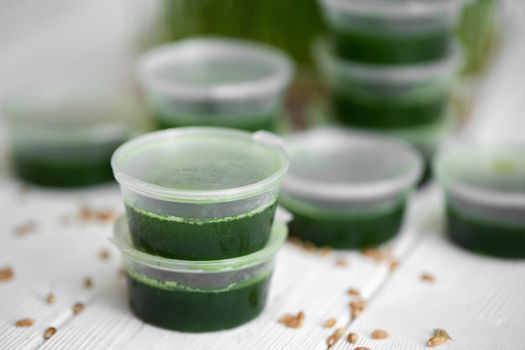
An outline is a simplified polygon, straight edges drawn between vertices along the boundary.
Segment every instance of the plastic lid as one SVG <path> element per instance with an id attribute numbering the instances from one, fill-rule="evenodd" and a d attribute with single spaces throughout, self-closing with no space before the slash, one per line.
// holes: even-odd
<path id="1" fill-rule="evenodd" d="M 396 140 L 370 133 L 328 128 L 322 128 L 291 136 L 286 139 L 286 148 L 289 154 L 291 162 L 289 173 L 282 188 L 289 194 L 323 200 L 366 200 L 393 196 L 414 186 L 420 177 L 422 169 L 422 161 L 420 155 L 410 146 Z"/>
<path id="2" fill-rule="evenodd" d="M 288 232 L 286 224 L 278 220 L 275 220 L 271 235 L 269 240 L 265 247 L 258 251 L 244 256 L 226 259 L 209 261 L 179 260 L 161 257 L 162 256 L 151 255 L 134 248 L 131 239 L 128 224 L 125 216 L 121 216 L 114 224 L 114 232 L 113 241 L 117 246 L 125 257 L 137 263 L 160 269 L 172 271 L 193 273 L 206 272 L 219 272 L 238 270 L 266 262 L 273 258 L 285 241 Z"/>
<path id="3" fill-rule="evenodd" d="M 36 138 L 41 137 L 49 137 L 51 141 L 59 141 L 64 138 L 78 141 L 83 139 L 110 140 L 129 137 L 132 132 L 140 126 L 140 112 L 128 95 L 96 85 L 77 82 L 64 84 L 38 87 L 15 93 L 7 97 L 2 107 L 2 112 L 8 124 L 21 130 Z"/>
<path id="4" fill-rule="evenodd" d="M 149 197 L 168 200 L 199 203 L 220 202 L 248 198 L 275 189 L 280 183 L 288 168 L 289 162 L 283 149 L 279 144 L 279 138 L 271 133 L 260 131 L 253 134 L 233 129 L 205 127 L 190 127 L 173 129 L 150 133 L 136 138 L 119 147 L 112 157 L 112 166 L 116 179 L 120 184 Z"/>
<path id="5" fill-rule="evenodd" d="M 488 146 L 457 144 L 444 149 L 435 159 L 435 167 L 438 178 L 446 190 L 456 195 L 478 203 L 515 208 L 525 206 L 525 146 Z"/>
<path id="6" fill-rule="evenodd" d="M 460 8 L 464 5 L 465 0 L 320 0 L 323 5 L 333 11 L 337 11 L 345 13 L 353 14 L 388 17 L 389 18 L 418 18 L 439 15 L 448 15 L 457 13 Z"/>
<path id="7" fill-rule="evenodd" d="M 461 65 L 462 58 L 460 46 L 456 43 L 453 47 L 452 53 L 447 58 L 421 63 L 398 65 L 369 64 L 350 61 L 339 58 L 335 55 L 331 46 L 329 38 L 319 38 L 314 45 L 314 53 L 317 63 L 330 80 L 334 80 L 342 78 L 347 79 L 361 80 L 365 82 L 396 83 L 414 83 L 436 79 L 451 78 Z"/>
<path id="8" fill-rule="evenodd" d="M 193 38 L 162 46 L 151 51 L 143 56 L 139 63 L 137 73 L 140 80 L 146 87 L 163 93 L 189 99 L 227 99 L 256 98 L 279 93 L 290 81 L 293 71 L 293 66 L 290 59 L 283 53 L 267 45 L 232 39 L 210 38 Z"/>

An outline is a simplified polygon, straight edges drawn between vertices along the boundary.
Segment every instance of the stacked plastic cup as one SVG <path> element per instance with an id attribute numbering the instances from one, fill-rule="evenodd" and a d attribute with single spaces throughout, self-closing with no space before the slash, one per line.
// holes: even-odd
<path id="1" fill-rule="evenodd" d="M 209 37 L 199 37 L 180 41 L 153 49 L 142 57 L 138 66 L 137 75 L 146 97 L 152 115 L 160 128 L 192 126 L 215 126 L 236 128 L 249 131 L 266 130 L 273 131 L 277 126 L 283 114 L 283 94 L 293 75 L 293 63 L 283 52 L 266 45 L 247 41 Z"/>
<path id="2" fill-rule="evenodd" d="M 317 62 L 330 88 L 333 114 L 338 122 L 347 126 L 385 132 L 403 139 L 428 154 L 430 141 L 423 147 L 421 142 L 413 142 L 411 137 L 403 137 L 431 129 L 447 131 L 440 127 L 451 114 L 450 99 L 457 71 L 461 65 L 461 53 L 455 39 L 455 28 L 465 0 L 320 0 L 326 22 L 330 30 L 329 35 L 316 43 L 314 50 Z M 443 135 L 431 136 L 440 139 Z"/>
<path id="3" fill-rule="evenodd" d="M 277 137 L 267 132 L 250 133 L 233 129 L 196 127 L 171 129 L 143 135 L 124 144 L 113 154 L 112 165 L 115 177 L 120 185 L 126 210 L 126 218 L 122 218 L 115 227 L 115 240 L 123 255 L 128 278 L 128 287 L 132 311 L 142 320 L 166 328 L 187 331 L 205 331 L 229 328 L 243 323 L 257 316 L 264 307 L 275 255 L 286 237 L 287 229 L 283 222 L 274 219 L 279 188 L 288 168 L 288 159 Z"/>

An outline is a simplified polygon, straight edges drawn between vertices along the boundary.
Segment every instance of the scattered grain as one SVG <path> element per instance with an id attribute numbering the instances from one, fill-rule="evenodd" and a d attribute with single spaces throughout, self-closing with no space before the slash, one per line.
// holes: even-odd
<path id="1" fill-rule="evenodd" d="M 109 250 L 107 249 L 101 249 L 98 254 L 99 258 L 103 261 L 107 261 L 109 260 L 111 256 Z"/>
<path id="2" fill-rule="evenodd" d="M 358 289 L 354 288 L 350 288 L 347 292 L 348 295 L 355 297 L 359 297 L 361 293 L 360 292 Z"/>
<path id="3" fill-rule="evenodd" d="M 93 216 L 93 212 L 91 208 L 86 205 L 81 205 L 78 212 L 78 219 L 82 221 L 86 221 L 90 220 Z"/>
<path id="4" fill-rule="evenodd" d="M 295 316 L 291 314 L 286 314 L 279 319 L 279 322 L 289 328 L 297 329 L 303 326 L 305 316 L 303 312 L 299 311 Z"/>
<path id="5" fill-rule="evenodd" d="M 353 320 L 357 318 L 364 310 L 366 306 L 366 302 L 365 300 L 359 299 L 360 300 L 355 300 L 350 302 L 349 304 L 351 313 L 351 319 Z"/>
<path id="6" fill-rule="evenodd" d="M 113 212 L 114 211 L 109 209 L 107 210 L 103 210 L 97 211 L 95 212 L 95 216 L 97 220 L 103 223 L 107 223 L 113 221 L 114 217 L 115 219 L 115 213 Z"/>
<path id="7" fill-rule="evenodd" d="M 14 228 L 15 235 L 20 236 L 25 236 L 35 231 L 37 227 L 37 223 L 34 221 L 29 221 L 27 222 Z"/>
<path id="8" fill-rule="evenodd" d="M 357 347 L 353 350 L 371 350 L 369 348 L 365 347 Z"/>
<path id="9" fill-rule="evenodd" d="M 54 304 L 56 302 L 56 298 L 54 294 L 53 293 L 49 293 L 46 298 L 46 303 L 50 305 Z"/>
<path id="10" fill-rule="evenodd" d="M 13 269 L 9 266 L 8 266 L 1 269 L 0 270 L 0 281 L 9 281 L 13 279 L 14 277 L 14 273 Z"/>
<path id="11" fill-rule="evenodd" d="M 73 314 L 77 315 L 78 314 L 82 312 L 85 308 L 85 305 L 82 303 L 78 302 L 73 305 Z"/>
<path id="12" fill-rule="evenodd" d="M 89 289 L 93 288 L 94 283 L 93 282 L 92 278 L 88 276 L 84 278 L 83 283 L 84 288 Z"/>
<path id="13" fill-rule="evenodd" d="M 386 250 L 382 250 L 377 248 L 370 247 L 372 248 L 367 248 L 362 251 L 362 253 L 364 256 L 369 258 L 377 262 L 381 262 L 390 260 L 392 259 L 390 251 Z"/>
<path id="14" fill-rule="evenodd" d="M 52 327 L 50 327 L 46 329 L 43 336 L 44 340 L 48 340 L 49 339 L 57 332 L 56 328 Z"/>
<path id="15" fill-rule="evenodd" d="M 392 273 L 396 271 L 399 266 L 399 261 L 396 259 L 392 259 L 389 264 L 389 269 L 390 273 Z"/>
<path id="16" fill-rule="evenodd" d="M 16 327 L 31 327 L 34 323 L 35 322 L 34 319 L 29 318 L 25 318 L 23 319 L 17 320 L 15 324 Z"/>
<path id="17" fill-rule="evenodd" d="M 337 322 L 335 318 L 330 318 L 326 320 L 323 325 L 324 328 L 331 328 L 335 326 Z"/>
<path id="18" fill-rule="evenodd" d="M 344 328 L 337 328 L 327 339 L 327 345 L 328 347 L 332 347 L 342 336 L 344 333 Z"/>
<path id="19" fill-rule="evenodd" d="M 338 257 L 335 262 L 335 265 L 339 267 L 344 267 L 348 266 L 348 262 L 344 258 Z"/>
<path id="20" fill-rule="evenodd" d="M 347 337 L 347 341 L 352 344 L 356 344 L 357 343 L 359 338 L 357 334 L 355 333 L 349 333 Z"/>
<path id="21" fill-rule="evenodd" d="M 452 339 L 449 334 L 445 330 L 441 329 L 435 329 L 432 337 L 426 343 L 427 347 L 433 347 L 441 345 Z"/>
<path id="22" fill-rule="evenodd" d="M 385 330 L 379 329 L 375 329 L 371 334 L 371 338 L 376 340 L 380 340 L 388 338 L 389 334 Z"/>
<path id="23" fill-rule="evenodd" d="M 428 273 L 423 273 L 420 275 L 420 279 L 424 282 L 431 283 L 435 282 L 435 277 L 432 275 Z"/>

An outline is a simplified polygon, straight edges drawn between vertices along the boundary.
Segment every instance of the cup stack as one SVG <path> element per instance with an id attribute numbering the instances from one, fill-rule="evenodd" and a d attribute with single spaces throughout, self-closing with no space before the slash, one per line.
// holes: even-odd
<path id="1" fill-rule="evenodd" d="M 455 28 L 463 6 L 463 0 L 433 0 L 429 1 L 411 0 L 320 0 L 326 22 L 330 30 L 328 37 L 318 41 L 315 47 L 316 60 L 330 87 L 333 110 L 336 120 L 342 124 L 356 128 L 363 128 L 387 133 L 411 142 L 427 159 L 427 176 L 429 160 L 440 139 L 448 129 L 451 114 L 450 101 L 455 74 L 461 62 L 458 46 L 455 42 Z"/>
<path id="2" fill-rule="evenodd" d="M 287 232 L 286 224 L 274 218 L 279 187 L 287 171 L 289 161 L 276 136 L 267 132 L 250 133 L 231 129 L 195 127 L 173 129 L 146 134 L 124 144 L 113 154 L 112 165 L 115 177 L 120 185 L 127 215 L 116 222 L 114 240 L 122 253 L 128 278 L 128 290 L 132 310 L 143 321 L 168 329 L 196 332 L 230 328 L 246 322 L 257 316 L 264 308 L 275 255 L 286 238 Z"/>

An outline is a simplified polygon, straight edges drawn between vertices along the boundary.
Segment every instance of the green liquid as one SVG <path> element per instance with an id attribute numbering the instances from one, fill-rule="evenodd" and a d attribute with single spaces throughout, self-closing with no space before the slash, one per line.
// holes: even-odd
<path id="1" fill-rule="evenodd" d="M 333 98 L 334 109 L 337 118 L 341 123 L 357 127 L 379 129 L 390 129 L 421 126 L 434 123 L 444 116 L 447 108 L 447 99 L 445 95 L 439 94 L 432 99 L 412 100 L 404 102 L 388 97 L 383 98 L 379 95 L 375 98 L 363 98 L 359 96 L 354 96 L 350 93 L 336 93 Z"/>
<path id="2" fill-rule="evenodd" d="M 453 206 L 447 205 L 447 229 L 448 235 L 453 242 L 466 249 L 478 253 L 508 258 L 525 258 L 525 224 L 521 225 L 514 225 L 476 218 L 462 213 Z"/>
<path id="3" fill-rule="evenodd" d="M 277 112 L 270 114 L 255 117 L 249 116 L 244 117 L 240 116 L 238 120 L 230 120 L 222 118 L 218 116 L 211 122 L 211 118 L 204 120 L 196 118 L 194 121 L 182 120 L 175 118 L 171 119 L 168 117 L 164 117 L 158 114 L 155 117 L 156 122 L 158 129 L 163 129 L 179 127 L 194 126 L 208 126 L 227 127 L 239 129 L 252 132 L 260 130 L 275 131 L 277 126 L 278 116 Z"/>
<path id="4" fill-rule="evenodd" d="M 266 302 L 270 280 L 270 275 L 251 283 L 246 283 L 241 286 L 226 290 L 215 291 L 211 290 L 183 290 L 159 288 L 144 283 L 128 276 L 128 288 L 131 308 L 137 317 L 146 322 L 167 329 L 191 332 L 202 332 L 233 328 L 249 321 L 258 316 L 264 308 Z"/>
<path id="5" fill-rule="evenodd" d="M 336 52 L 341 57 L 349 60 L 363 62 L 378 64 L 403 64 L 410 63 L 425 62 L 445 57 L 450 53 L 450 42 L 454 35 L 452 29 L 446 28 L 437 28 L 431 31 L 420 30 L 415 31 L 411 34 L 403 34 L 389 33 L 387 30 L 379 32 L 347 29 L 348 30 L 334 29 L 332 32 Z"/>
<path id="6" fill-rule="evenodd" d="M 290 235 L 300 238 L 301 240 L 311 242 L 318 246 L 329 246 L 334 248 L 347 249 L 360 249 L 379 245 L 395 237 L 399 231 L 403 220 L 405 209 L 405 200 L 399 202 L 392 208 L 385 212 L 374 214 L 358 216 L 338 217 L 315 217 L 299 213 L 292 208 L 286 207 L 293 213 L 294 218 L 289 224 L 289 229 Z"/>
<path id="7" fill-rule="evenodd" d="M 80 187 L 98 184 L 108 182 L 113 180 L 113 176 L 110 164 L 111 156 L 113 152 L 118 146 L 116 143 L 114 146 L 99 152 L 95 157 L 91 157 L 84 159 L 81 157 L 75 158 L 70 155 L 64 157 L 58 154 L 53 158 L 48 157 L 54 153 L 48 153 L 47 157 L 43 157 L 39 154 L 30 155 L 26 153 L 20 153 L 15 151 L 12 161 L 15 173 L 22 179 L 35 184 L 43 186 L 68 188 L 75 187 Z"/>
<path id="8" fill-rule="evenodd" d="M 151 254 L 172 258 L 188 260 L 208 260 L 223 259 L 241 256 L 254 252 L 263 248 L 270 237 L 276 205 L 275 203 L 262 210 L 235 217 L 206 220 L 186 220 L 165 216 L 160 216 L 139 210 L 126 204 L 127 217 L 133 243 L 139 249 Z"/>

